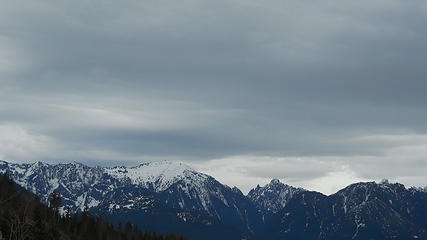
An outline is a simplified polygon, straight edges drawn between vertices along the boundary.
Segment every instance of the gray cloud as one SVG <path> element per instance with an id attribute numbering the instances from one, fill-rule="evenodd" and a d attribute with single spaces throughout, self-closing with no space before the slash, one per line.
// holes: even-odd
<path id="1" fill-rule="evenodd" d="M 3 2 L 0 11 L 0 122 L 3 133 L 0 144 L 0 157 L 17 161 L 44 159 L 59 161 L 77 160 L 96 163 L 155 158 L 181 159 L 195 162 L 246 155 L 288 157 L 342 157 L 340 164 L 346 165 L 360 177 L 373 178 L 385 175 L 404 178 L 426 162 L 422 159 L 389 154 L 400 146 L 425 144 L 423 136 L 427 133 L 426 122 L 427 84 L 425 66 L 427 55 L 427 30 L 423 27 L 427 17 L 427 4 L 422 1 L 403 2 L 382 0 L 350 2 L 331 0 L 319 2 L 285 1 L 223 1 L 207 2 L 186 0 L 178 2 L 126 1 L 120 3 L 77 1 L 70 3 L 54 1 L 32 2 Z M 326 176 L 334 169 L 315 161 L 305 170 L 295 170 L 292 176 L 300 175 L 310 179 Z M 248 170 L 248 175 L 268 177 L 279 174 L 267 168 Z M 420 136 L 416 142 L 403 138 L 396 142 L 371 136 Z M 380 174 L 373 173 L 382 166 L 386 160 L 388 169 Z M 373 164 L 369 171 L 364 168 L 366 161 Z M 416 183 L 427 182 L 427 178 L 419 178 Z"/>

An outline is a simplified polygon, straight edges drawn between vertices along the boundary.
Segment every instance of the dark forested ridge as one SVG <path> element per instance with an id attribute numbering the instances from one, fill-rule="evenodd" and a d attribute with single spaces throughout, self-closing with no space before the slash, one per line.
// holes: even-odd
<path id="1" fill-rule="evenodd" d="M 42 203 L 37 196 L 28 192 L 14 183 L 6 174 L 0 176 L 0 239 L 21 240 L 86 240 L 88 239 L 95 240 L 182 240 L 186 238 L 177 236 L 173 233 L 164 236 L 155 232 L 144 231 L 136 225 L 129 222 L 123 223 L 119 223 L 115 226 L 108 221 L 99 217 L 94 216 L 85 211 L 80 214 L 74 214 L 66 210 L 63 216 L 59 214 L 58 208 L 61 204 L 61 198 L 59 194 L 53 193 L 49 201 L 49 207 Z"/>

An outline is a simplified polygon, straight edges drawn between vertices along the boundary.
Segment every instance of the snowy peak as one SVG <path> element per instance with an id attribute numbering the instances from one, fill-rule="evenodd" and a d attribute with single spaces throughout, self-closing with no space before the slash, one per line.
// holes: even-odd
<path id="1" fill-rule="evenodd" d="M 211 199 L 220 198 L 224 195 L 221 191 L 228 191 L 225 187 L 210 176 L 197 172 L 187 165 L 179 162 L 161 161 L 159 162 L 146 162 L 134 167 L 126 167 L 122 166 L 109 168 L 97 167 L 91 167 L 78 163 L 74 163 L 51 165 L 43 163 L 23 164 L 0 162 L 0 173 L 8 172 L 12 179 L 23 187 L 40 196 L 43 200 L 47 200 L 50 194 L 55 190 L 63 196 L 64 204 L 74 210 L 78 209 L 82 210 L 86 206 L 90 208 L 100 206 L 106 201 L 116 201 L 117 191 L 134 192 L 146 191 L 156 193 L 169 205 L 180 208 L 184 208 L 188 206 L 192 209 L 202 209 L 210 214 L 213 210 Z M 109 195 L 114 199 L 106 199 Z"/>
<path id="2" fill-rule="evenodd" d="M 277 212 L 284 208 L 288 201 L 296 194 L 305 190 L 301 188 L 296 188 L 288 185 L 281 182 L 277 179 L 272 179 L 268 184 L 262 187 L 258 186 L 250 191 L 247 196 L 255 205 L 257 205 L 260 210 L 266 212 Z"/>
<path id="3" fill-rule="evenodd" d="M 92 211 L 104 213 L 122 213 L 129 211 L 155 212 L 166 208 L 159 205 L 166 206 L 171 209 L 189 211 L 202 215 L 211 217 L 225 224 L 235 227 L 245 233 L 251 233 L 261 222 L 261 217 L 254 206 L 237 188 L 233 189 L 220 183 L 212 177 L 194 170 L 185 164 L 174 162 L 162 161 L 160 162 L 146 162 L 134 167 L 114 167 L 110 168 L 92 167 L 74 163 L 67 164 L 45 165 L 40 163 L 28 164 L 0 164 L 0 171 L 10 173 L 11 178 L 23 187 L 40 196 L 43 200 L 47 200 L 52 191 L 57 191 L 62 197 L 64 207 L 69 207 L 73 211 L 82 211 L 86 206 Z"/>
<path id="4" fill-rule="evenodd" d="M 104 172 L 115 178 L 122 179 L 129 179 L 134 184 L 142 186 L 146 188 L 152 189 L 157 192 L 160 192 L 165 190 L 175 183 L 181 180 L 188 178 L 194 178 L 196 174 L 200 177 L 207 179 L 208 176 L 196 172 L 192 168 L 185 164 L 177 162 L 163 161 L 158 162 L 149 162 L 143 163 L 138 166 L 134 167 L 123 167 L 105 168 Z"/>

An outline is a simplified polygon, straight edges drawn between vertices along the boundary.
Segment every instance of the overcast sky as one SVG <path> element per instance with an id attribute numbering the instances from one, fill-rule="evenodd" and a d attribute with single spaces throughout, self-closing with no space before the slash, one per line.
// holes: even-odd
<path id="1" fill-rule="evenodd" d="M 397 1 L 393 0 L 323 1 L 302 0 L 284 1 L 229 0 L 201 1 L 188 0 L 176 1 L 142 0 L 10 1 L 0 0 L 0 159 L 15 162 L 45 161 L 51 163 L 78 161 L 92 166 L 133 165 L 141 161 L 160 160 L 183 161 L 231 186 L 236 185 L 246 192 L 257 184 L 263 185 L 276 177 L 289 184 L 329 193 L 356 181 L 387 179 L 401 182 L 408 186 L 427 186 L 427 27 L 427 4 L 425 0 Z"/>

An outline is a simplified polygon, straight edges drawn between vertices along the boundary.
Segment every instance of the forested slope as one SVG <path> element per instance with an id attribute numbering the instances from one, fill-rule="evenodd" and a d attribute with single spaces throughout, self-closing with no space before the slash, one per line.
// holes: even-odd
<path id="1" fill-rule="evenodd" d="M 37 196 L 28 192 L 14 183 L 6 174 L 0 176 L 0 229 L 2 238 L 14 240 L 98 240 L 166 240 L 185 239 L 182 237 L 178 237 L 171 233 L 165 236 L 148 231 L 144 231 L 139 227 L 129 222 L 124 224 L 120 223 L 116 226 L 99 217 L 91 215 L 86 211 L 81 214 L 72 214 L 66 210 L 64 215 L 60 215 L 58 209 L 61 203 L 60 195 L 52 194 L 48 206 L 39 201 Z"/>

